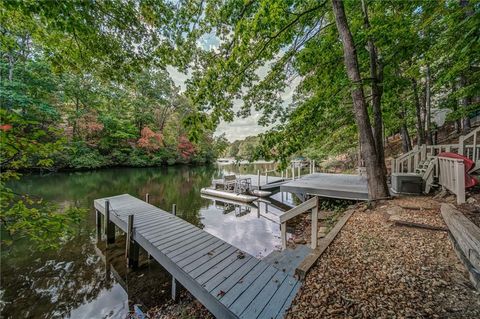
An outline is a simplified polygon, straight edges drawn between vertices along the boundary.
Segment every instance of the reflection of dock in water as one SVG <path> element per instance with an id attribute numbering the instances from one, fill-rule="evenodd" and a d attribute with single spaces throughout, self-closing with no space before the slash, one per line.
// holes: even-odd
<path id="1" fill-rule="evenodd" d="M 134 310 L 133 305 L 141 306 L 146 309 L 157 306 L 163 300 L 165 301 L 170 299 L 170 291 L 171 279 L 167 272 L 154 260 L 149 260 L 147 254 L 143 252 L 140 254 L 139 267 L 133 271 L 126 266 L 125 259 L 125 236 L 119 236 L 113 244 L 106 245 L 106 242 L 99 241 L 94 247 L 96 253 L 101 259 L 105 266 L 105 280 L 118 283 L 126 293 L 130 302 L 128 303 L 129 311 L 133 313 Z"/>

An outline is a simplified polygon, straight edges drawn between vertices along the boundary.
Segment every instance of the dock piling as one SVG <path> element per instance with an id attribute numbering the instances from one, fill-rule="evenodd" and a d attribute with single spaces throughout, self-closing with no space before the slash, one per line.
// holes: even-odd
<path id="1" fill-rule="evenodd" d="M 171 293 L 172 301 L 177 302 L 179 298 L 180 283 L 176 280 L 174 276 L 172 274 Z M 176 204 L 172 204 L 172 213 L 175 217 L 177 214 Z"/>
<path id="2" fill-rule="evenodd" d="M 260 189 L 260 170 L 257 170 L 257 176 L 258 176 L 257 180 L 258 184 L 257 185 L 259 191 Z"/>
<path id="3" fill-rule="evenodd" d="M 101 241 L 102 237 L 102 230 L 101 225 L 102 215 L 97 209 L 96 212 L 96 233 L 97 243 Z"/>
<path id="4" fill-rule="evenodd" d="M 105 200 L 105 212 L 104 231 L 107 238 L 107 244 L 113 244 L 115 241 L 115 225 L 110 219 L 110 204 L 109 200 Z"/>
<path id="5" fill-rule="evenodd" d="M 320 200 L 318 196 L 316 198 L 317 200 L 316 205 L 312 210 L 312 215 L 311 220 L 312 224 L 311 235 L 311 247 L 312 249 L 316 249 L 318 240 L 318 233 L 317 235 L 318 229 L 318 213 L 320 205 Z"/>
<path id="6" fill-rule="evenodd" d="M 134 215 L 129 215 L 128 218 L 127 222 L 126 245 L 126 251 L 127 267 L 130 268 L 136 268 L 138 267 L 139 255 L 139 247 L 137 243 L 133 240 L 134 222 Z"/>
<path id="7" fill-rule="evenodd" d="M 147 193 L 145 195 L 145 202 L 150 203 L 150 195 L 151 194 Z"/>

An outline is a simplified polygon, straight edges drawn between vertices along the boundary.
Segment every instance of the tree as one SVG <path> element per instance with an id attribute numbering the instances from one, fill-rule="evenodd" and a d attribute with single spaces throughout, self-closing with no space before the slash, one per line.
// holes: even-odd
<path id="1" fill-rule="evenodd" d="M 360 148 L 366 165 L 368 182 L 369 197 L 375 199 L 388 197 L 389 193 L 386 181 L 385 171 L 379 163 L 381 157 L 379 154 L 383 154 L 383 149 L 375 149 L 375 141 L 372 134 L 372 129 L 369 118 L 363 90 L 362 79 L 360 74 L 355 46 L 348 24 L 342 0 L 332 0 L 332 4 L 338 30 L 343 44 L 345 64 L 349 78 L 352 82 L 352 89 L 351 93 L 354 107 L 354 112 L 359 132 L 360 140 Z M 374 60 L 370 63 L 376 63 Z M 381 99 L 378 95 L 376 98 Z M 376 116 L 382 116 L 378 114 Z"/>

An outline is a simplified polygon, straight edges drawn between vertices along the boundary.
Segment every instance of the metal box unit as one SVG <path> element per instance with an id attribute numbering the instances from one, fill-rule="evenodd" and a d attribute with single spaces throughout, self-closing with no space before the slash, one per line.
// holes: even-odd
<path id="1" fill-rule="evenodd" d="M 413 173 L 392 173 L 391 178 L 392 192 L 399 194 L 399 193 L 404 194 L 423 194 L 423 180 L 421 176 L 417 174 Z"/>

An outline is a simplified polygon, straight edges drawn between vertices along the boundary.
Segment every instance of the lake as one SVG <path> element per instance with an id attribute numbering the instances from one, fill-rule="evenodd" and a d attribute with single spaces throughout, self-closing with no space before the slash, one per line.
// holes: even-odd
<path id="1" fill-rule="evenodd" d="M 106 249 L 103 241 L 97 244 L 95 232 L 95 213 L 93 209 L 93 199 L 127 193 L 142 199 L 149 193 L 151 203 L 170 212 L 173 204 L 177 205 L 178 216 L 233 245 L 255 256 L 262 258 L 281 246 L 279 225 L 271 220 L 268 215 L 276 213 L 275 208 L 260 204 L 258 209 L 254 207 L 230 205 L 200 197 L 200 189 L 210 185 L 213 178 L 217 178 L 226 173 L 256 174 L 257 170 L 272 170 L 275 164 L 253 164 L 237 166 L 188 167 L 184 166 L 149 168 L 117 168 L 94 171 L 57 173 L 46 175 L 28 175 L 11 185 L 16 193 L 36 195 L 64 206 L 72 205 L 88 208 L 88 213 L 78 226 L 74 238 L 66 242 L 56 251 L 37 251 L 26 241 L 17 241 L 10 248 L 2 247 L 1 296 L 0 309 L 4 318 L 125 318 L 132 303 L 142 304 L 148 308 L 159 304 L 170 297 L 170 276 L 154 261 L 143 260 L 143 266 L 138 271 L 128 272 L 125 266 L 123 237 L 118 238 L 115 247 Z M 289 201 L 292 197 L 285 196 L 284 201 Z M 276 198 L 280 200 L 280 193 Z"/>

